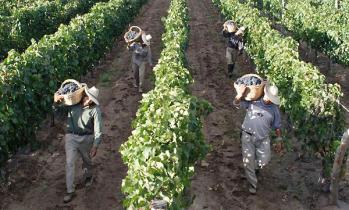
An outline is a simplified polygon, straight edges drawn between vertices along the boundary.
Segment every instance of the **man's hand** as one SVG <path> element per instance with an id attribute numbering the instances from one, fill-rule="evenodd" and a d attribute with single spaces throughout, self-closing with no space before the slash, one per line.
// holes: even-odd
<path id="1" fill-rule="evenodd" d="M 235 86 L 237 93 L 236 97 L 234 97 L 238 100 L 240 100 L 243 96 L 246 90 L 246 85 L 240 84 L 242 85 L 237 85 Z"/>
<path id="2" fill-rule="evenodd" d="M 63 101 L 64 100 L 64 96 L 62 95 L 58 95 L 56 92 L 54 95 L 54 101 L 55 103 L 59 103 Z"/>
<path id="3" fill-rule="evenodd" d="M 277 141 L 273 146 L 275 152 L 279 154 L 282 154 L 283 152 L 283 142 L 281 141 Z"/>
<path id="4" fill-rule="evenodd" d="M 97 152 L 97 147 L 95 146 L 94 145 L 90 151 L 90 157 L 92 157 L 92 158 L 96 156 Z"/>

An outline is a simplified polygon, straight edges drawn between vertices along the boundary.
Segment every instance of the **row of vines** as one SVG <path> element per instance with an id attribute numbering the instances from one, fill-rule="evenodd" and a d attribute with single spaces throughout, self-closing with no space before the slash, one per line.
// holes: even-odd
<path id="1" fill-rule="evenodd" d="M 9 51 L 12 49 L 22 52 L 30 45 L 33 39 L 37 41 L 45 35 L 55 33 L 60 24 L 66 24 L 74 17 L 78 14 L 86 13 L 94 4 L 105 0 L 78 0 L 64 1 L 60 0 L 54 1 L 41 1 L 37 0 L 34 4 L 14 10 L 10 16 L 0 15 L 0 60 L 4 59 Z"/>
<path id="2" fill-rule="evenodd" d="M 5 16 L 10 16 L 13 11 L 17 9 L 19 9 L 23 7 L 34 5 L 38 2 L 45 1 L 55 1 L 53 0 L 0 0 L 0 15 Z M 69 1 L 67 0 L 59 0 L 62 1 Z"/>
<path id="3" fill-rule="evenodd" d="M 289 37 L 285 38 L 277 31 L 272 29 L 271 24 L 268 19 L 259 15 L 259 11 L 246 4 L 239 3 L 239 0 L 212 0 L 220 8 L 222 13 L 226 18 L 236 20 L 238 24 L 246 26 L 248 30 L 246 34 L 247 52 L 254 61 L 257 67 L 257 71 L 278 86 L 282 107 L 288 115 L 296 130 L 298 138 L 303 142 L 304 149 L 308 151 L 317 152 L 324 157 L 325 172 L 329 173 L 330 164 L 344 129 L 344 123 L 343 112 L 336 101 L 343 95 L 338 84 L 325 84 L 325 76 L 320 73 L 318 69 L 311 65 L 299 60 L 298 47 L 298 43 Z"/>
<path id="4" fill-rule="evenodd" d="M 154 68 L 156 81 L 154 89 L 143 96 L 140 106 L 133 124 L 134 129 L 127 142 L 122 145 L 120 149 L 124 162 L 128 167 L 127 175 L 122 184 L 122 191 L 126 194 L 124 205 L 129 209 L 149 208 L 151 201 L 159 199 L 167 201 L 169 209 L 181 209 L 189 204 L 184 195 L 184 192 L 194 172 L 194 165 L 196 161 L 204 157 L 209 147 L 205 143 L 202 132 L 201 116 L 206 114 L 212 109 L 209 104 L 190 95 L 188 86 L 192 81 L 189 71 L 185 66 L 186 62 L 185 53 L 188 40 L 188 12 L 185 0 L 172 0 L 165 23 L 165 32 L 162 37 L 164 48 L 158 63 Z"/>
<path id="5" fill-rule="evenodd" d="M 349 34 L 348 30 L 349 26 L 348 19 L 348 12 L 341 11 L 327 5 L 318 5 L 308 0 L 295 0 L 287 2 L 287 3 L 283 9 L 278 0 L 263 0 L 263 8 L 261 8 L 264 12 L 273 17 L 278 17 L 279 22 L 292 32 L 296 40 L 302 40 L 307 42 L 312 47 L 330 56 L 330 58 L 339 63 L 349 66 Z"/>
<path id="6" fill-rule="evenodd" d="M 51 108 L 52 102 L 52 95 L 60 83 L 67 78 L 73 78 L 85 74 L 92 66 L 96 62 L 103 56 L 106 51 L 112 44 L 115 37 L 121 34 L 126 26 L 137 13 L 139 9 L 146 0 L 111 0 L 106 3 L 98 3 L 85 15 L 74 18 L 69 25 L 61 25 L 55 34 L 43 37 L 40 41 L 31 45 L 24 53 L 20 54 L 15 52 L 9 55 L 0 65 L 0 162 L 5 161 L 10 153 L 14 151 L 20 146 L 34 140 L 36 131 L 40 123 Z"/>

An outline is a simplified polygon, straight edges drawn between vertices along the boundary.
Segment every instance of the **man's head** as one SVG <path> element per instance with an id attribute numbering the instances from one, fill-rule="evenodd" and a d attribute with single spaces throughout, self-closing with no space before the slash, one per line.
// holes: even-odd
<path id="1" fill-rule="evenodd" d="M 99 103 L 97 99 L 99 94 L 99 90 L 94 86 L 91 88 L 87 88 L 89 87 L 85 86 L 85 91 L 82 98 L 82 104 L 85 108 L 85 106 L 90 106 L 94 104 L 99 105 Z"/>
<path id="2" fill-rule="evenodd" d="M 236 23 L 231 20 L 226 21 L 223 25 L 224 29 L 228 31 L 229 33 L 233 33 L 237 31 L 237 27 Z"/>

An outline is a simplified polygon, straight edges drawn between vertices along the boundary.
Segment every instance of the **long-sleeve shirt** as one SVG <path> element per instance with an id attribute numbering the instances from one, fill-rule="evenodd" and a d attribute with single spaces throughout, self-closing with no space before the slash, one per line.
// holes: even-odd
<path id="1" fill-rule="evenodd" d="M 136 43 L 134 43 L 129 46 L 129 50 L 132 51 L 132 62 L 138 65 L 139 65 L 143 62 L 147 62 L 150 64 L 152 64 L 152 59 L 151 50 L 149 45 L 145 46 L 140 45 L 142 44 Z"/>
<path id="2" fill-rule="evenodd" d="M 102 130 L 103 126 L 102 117 L 101 111 L 99 106 L 97 105 L 90 107 L 83 107 L 80 103 L 75 105 L 67 107 L 68 116 L 67 123 L 67 133 L 70 133 L 78 135 L 94 135 L 94 145 L 97 146 L 99 145 L 102 139 Z"/>
<path id="3" fill-rule="evenodd" d="M 273 104 L 268 104 L 264 103 L 263 99 L 256 101 L 246 101 L 242 100 L 240 103 L 240 107 L 245 108 L 247 111 L 244 121 L 242 125 L 242 130 L 253 135 L 258 139 L 262 139 L 268 136 L 272 128 L 275 129 L 281 129 L 281 119 L 279 109 L 277 105 Z"/>
<path id="4" fill-rule="evenodd" d="M 228 44 L 227 42 L 228 47 L 235 49 L 237 49 L 241 50 L 243 47 L 243 40 L 241 36 L 238 36 L 234 34 L 236 33 L 231 33 L 225 30 L 223 30 L 222 33 L 225 38 L 228 38 Z"/>

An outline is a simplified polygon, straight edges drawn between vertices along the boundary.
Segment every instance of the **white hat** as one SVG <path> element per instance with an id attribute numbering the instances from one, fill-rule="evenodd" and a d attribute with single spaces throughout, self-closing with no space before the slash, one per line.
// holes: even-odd
<path id="1" fill-rule="evenodd" d="M 239 28 L 235 34 L 237 34 L 235 35 L 244 34 L 244 32 L 246 28 L 243 26 Z"/>
<path id="2" fill-rule="evenodd" d="M 280 103 L 280 99 L 278 95 L 278 88 L 276 86 L 272 85 L 271 85 L 268 83 L 267 82 L 264 88 L 264 93 L 267 98 L 273 103 L 277 105 L 281 104 Z"/>
<path id="3" fill-rule="evenodd" d="M 99 90 L 94 86 L 90 88 L 89 89 L 86 85 L 85 87 L 85 91 L 88 97 L 97 105 L 99 105 L 99 103 L 97 99 L 99 94 Z"/>
<path id="4" fill-rule="evenodd" d="M 152 38 L 153 37 L 149 34 L 146 35 L 144 32 L 142 35 L 142 40 L 146 45 L 150 45 L 150 41 Z"/>

